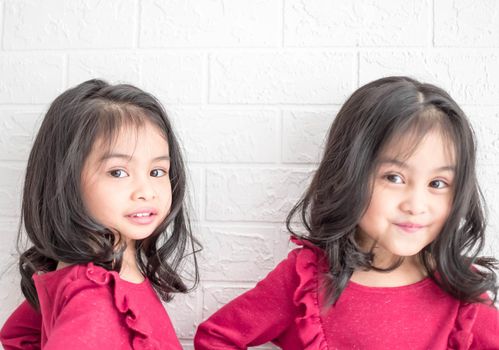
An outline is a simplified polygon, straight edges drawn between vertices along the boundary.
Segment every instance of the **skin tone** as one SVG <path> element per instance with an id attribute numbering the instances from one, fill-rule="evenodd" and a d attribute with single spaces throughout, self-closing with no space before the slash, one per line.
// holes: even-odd
<path id="1" fill-rule="evenodd" d="M 438 236 L 448 217 L 452 206 L 455 159 L 452 145 L 444 138 L 439 130 L 431 130 L 421 141 L 415 149 L 411 148 L 410 137 L 387 146 L 385 151 L 381 155 L 381 165 L 373 176 L 374 185 L 372 197 L 368 208 L 358 225 L 358 237 L 361 247 L 367 252 L 374 246 L 374 267 L 387 268 L 400 258 L 404 258 L 402 265 L 390 272 L 366 271 L 358 270 L 353 273 L 351 280 L 359 284 L 377 287 L 391 287 L 407 285 L 418 282 L 426 277 L 425 271 L 416 255 Z"/>
<path id="2" fill-rule="evenodd" d="M 145 122 L 142 126 L 124 126 L 113 141 L 109 149 L 107 140 L 98 139 L 95 143 L 85 162 L 81 176 L 83 201 L 90 215 L 99 223 L 120 234 L 127 246 L 123 256 L 123 262 L 120 276 L 125 280 L 136 283 L 141 283 L 144 279 L 138 267 L 135 256 L 135 241 L 146 238 L 151 235 L 158 226 L 165 218 L 170 210 L 172 197 L 169 175 L 170 162 L 168 142 L 157 128 L 149 122 Z"/>

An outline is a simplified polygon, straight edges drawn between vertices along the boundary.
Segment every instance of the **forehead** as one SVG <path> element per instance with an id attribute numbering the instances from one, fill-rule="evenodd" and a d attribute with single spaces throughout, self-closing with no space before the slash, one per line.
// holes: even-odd
<path id="1" fill-rule="evenodd" d="M 425 133 L 420 135 L 412 131 L 409 131 L 403 134 L 395 135 L 382 149 L 378 157 L 380 161 L 388 159 L 402 161 L 406 161 L 416 157 L 418 161 L 422 162 L 421 166 L 427 163 L 445 163 L 446 166 L 454 166 L 456 162 L 456 149 L 455 144 L 449 134 L 445 132 L 440 128 L 434 128 L 429 130 Z"/>
<path id="2" fill-rule="evenodd" d="M 110 132 L 101 135 L 96 138 L 89 156 L 100 156 L 117 151 L 124 154 L 128 154 L 132 155 L 138 149 L 146 148 L 152 151 L 163 152 L 168 152 L 169 148 L 166 136 L 162 130 L 157 126 L 148 121 L 138 124 L 125 124 Z"/>

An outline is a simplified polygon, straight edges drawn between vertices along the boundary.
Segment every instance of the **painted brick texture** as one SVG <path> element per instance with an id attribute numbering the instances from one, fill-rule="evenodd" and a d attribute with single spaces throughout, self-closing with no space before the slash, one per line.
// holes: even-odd
<path id="1" fill-rule="evenodd" d="M 166 306 L 185 348 L 192 349 L 192 339 L 197 325 L 224 304 L 251 287 L 262 278 L 285 256 L 290 247 L 283 223 L 289 210 L 306 188 L 322 152 L 326 133 L 341 104 L 360 85 L 385 75 L 406 75 L 437 84 L 448 90 L 469 115 L 478 138 L 479 177 L 490 214 L 486 252 L 499 257 L 499 48 L 499 3 L 494 1 L 436 0 L 381 1 L 369 0 L 340 1 L 336 0 L 226 0 L 214 1 L 176 0 L 87 0 L 74 2 L 58 0 L 0 0 L 0 306 L 0 325 L 21 300 L 17 274 L 15 242 L 19 217 L 22 180 L 31 143 L 48 104 L 66 88 L 94 77 L 134 84 L 154 94 L 164 103 L 183 145 L 187 162 L 195 232 L 204 248 L 200 256 L 201 285 L 189 295 L 179 296 Z M 270 344 L 260 349 L 274 349 Z"/>

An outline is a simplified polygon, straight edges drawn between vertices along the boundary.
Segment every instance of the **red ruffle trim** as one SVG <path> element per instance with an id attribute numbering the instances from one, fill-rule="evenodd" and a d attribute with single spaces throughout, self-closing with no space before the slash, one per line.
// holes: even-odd
<path id="1" fill-rule="evenodd" d="M 468 304 L 466 305 L 461 305 L 458 312 L 454 327 L 449 337 L 448 349 L 465 350 L 470 349 L 473 341 L 473 335 L 472 330 L 477 314 L 478 310 L 476 305 L 472 304 Z"/>
<path id="2" fill-rule="evenodd" d="M 134 312 L 135 307 L 134 302 L 140 302 L 129 299 L 126 292 L 127 288 L 117 272 L 113 271 L 108 271 L 89 262 L 85 271 L 86 275 L 89 280 L 99 285 L 109 285 L 113 293 L 114 303 L 117 310 L 124 316 L 125 322 L 132 334 L 132 347 L 136 350 L 159 350 L 160 346 L 156 340 L 150 338 L 152 331 L 152 327 L 147 318 L 141 317 L 138 313 Z"/>
<path id="3" fill-rule="evenodd" d="M 297 330 L 304 349 L 327 350 L 328 346 L 325 337 L 320 313 L 319 298 L 318 292 L 319 288 L 319 256 L 323 253 L 320 249 L 308 241 L 298 239 L 292 236 L 291 241 L 296 244 L 305 247 L 298 252 L 296 259 L 296 271 L 299 277 L 299 284 L 294 294 L 293 300 L 295 304 L 302 313 L 295 321 Z"/>

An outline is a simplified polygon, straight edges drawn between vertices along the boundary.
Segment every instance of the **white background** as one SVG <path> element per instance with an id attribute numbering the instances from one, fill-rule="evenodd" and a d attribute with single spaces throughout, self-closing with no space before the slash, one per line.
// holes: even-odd
<path id="1" fill-rule="evenodd" d="M 479 176 L 491 213 L 486 252 L 499 257 L 498 221 L 499 197 L 499 3 L 494 1 L 410 0 L 369 1 L 297 0 L 87 0 L 83 1 L 29 0 L 0 0 L 0 325 L 21 300 L 17 274 L 15 244 L 23 173 L 32 140 L 47 105 L 65 89 L 90 78 L 99 77 L 110 81 L 132 83 L 156 95 L 166 106 L 184 146 L 190 174 L 196 233 L 205 247 L 201 255 L 202 283 L 191 295 L 178 297 L 167 308 L 183 344 L 190 350 L 196 325 L 232 298 L 252 286 L 269 272 L 286 254 L 289 248 L 283 224 L 287 212 L 304 190 L 319 157 L 325 133 L 340 105 L 360 85 L 386 75 L 407 75 L 439 85 L 448 90 L 470 116 L 479 139 Z"/>

